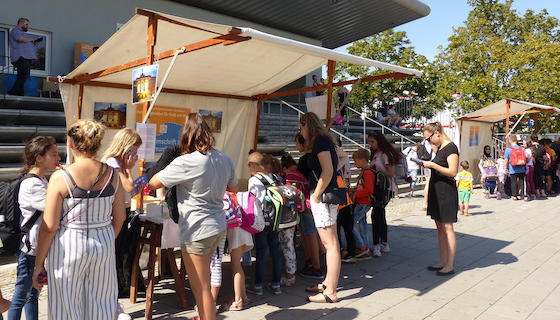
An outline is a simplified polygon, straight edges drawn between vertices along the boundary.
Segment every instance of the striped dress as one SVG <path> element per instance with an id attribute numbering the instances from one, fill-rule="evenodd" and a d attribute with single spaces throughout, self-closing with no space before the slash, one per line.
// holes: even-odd
<path id="1" fill-rule="evenodd" d="M 112 320 L 117 318 L 117 301 L 118 295 L 114 248 L 115 244 L 114 230 L 111 223 L 112 219 L 112 203 L 114 199 L 115 190 L 111 183 L 113 176 L 113 169 L 103 189 L 89 192 L 77 186 L 69 172 L 65 170 L 63 176 L 70 194 L 63 202 L 62 217 L 60 227 L 53 241 L 47 257 L 49 319 L 56 320 L 72 320 L 79 319 Z"/>

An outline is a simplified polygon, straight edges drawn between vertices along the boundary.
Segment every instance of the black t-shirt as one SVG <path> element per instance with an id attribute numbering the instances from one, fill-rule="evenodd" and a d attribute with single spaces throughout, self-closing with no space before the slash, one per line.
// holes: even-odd
<path id="1" fill-rule="evenodd" d="M 312 150 L 307 161 L 309 168 L 312 172 L 308 175 L 310 190 L 314 190 L 316 188 L 317 182 L 315 175 L 319 178 L 322 172 L 322 168 L 317 155 L 321 152 L 325 151 L 329 151 L 330 153 L 333 166 L 333 176 L 330 181 L 329 185 L 333 186 L 337 186 L 336 177 L 336 172 L 338 157 L 336 152 L 336 148 L 333 142 L 329 137 L 322 135 L 316 135 Z"/>
<path id="2" fill-rule="evenodd" d="M 311 171 L 308 165 L 308 162 L 307 162 L 310 155 L 311 154 L 307 153 L 300 157 L 299 162 L 297 168 L 298 171 L 302 173 L 305 177 L 309 177 L 309 176 L 311 173 Z"/>
<path id="3" fill-rule="evenodd" d="M 447 161 L 448 156 L 451 154 L 460 154 L 457 147 L 452 141 L 444 147 L 439 150 L 436 155 L 432 161 L 433 162 L 445 168 L 449 168 L 449 164 Z M 449 177 L 445 175 L 434 169 L 431 169 L 431 177 L 437 179 L 437 181 L 447 180 L 455 183 L 455 177 Z"/>
<path id="4" fill-rule="evenodd" d="M 536 161 L 540 164 L 543 164 L 544 162 L 544 158 L 543 158 L 546 153 L 546 151 L 544 145 L 540 144 L 539 143 L 536 147 L 536 152 L 535 150 L 536 155 L 535 156 Z"/>

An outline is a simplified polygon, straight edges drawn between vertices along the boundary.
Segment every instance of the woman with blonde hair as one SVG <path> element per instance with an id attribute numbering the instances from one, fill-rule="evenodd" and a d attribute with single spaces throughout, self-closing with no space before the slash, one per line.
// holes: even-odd
<path id="1" fill-rule="evenodd" d="M 47 190 L 45 209 L 43 215 L 43 223 L 40 228 L 35 267 L 33 275 L 33 286 L 40 290 L 44 284 L 40 279 L 48 275 L 48 309 L 49 319 L 81 319 L 112 320 L 117 317 L 117 298 L 118 292 L 115 259 L 115 235 L 119 233 L 125 217 L 123 192 L 118 173 L 111 167 L 95 159 L 103 137 L 105 128 L 102 124 L 89 120 L 79 120 L 68 128 L 68 145 L 75 161 L 67 167 L 52 174 Z M 44 270 L 46 258 L 48 270 Z"/>
<path id="2" fill-rule="evenodd" d="M 336 169 L 338 164 L 338 156 L 336 150 L 336 141 L 315 113 L 309 112 L 301 117 L 299 123 L 301 134 L 312 149 L 308 161 L 311 173 L 309 177 L 309 187 L 311 191 L 310 199 L 312 214 L 322 243 L 326 250 L 326 257 L 327 273 L 323 282 L 306 290 L 317 294 L 313 296 L 308 296 L 308 300 L 312 302 L 338 302 L 338 298 L 336 293 L 340 271 L 341 259 L 336 223 L 338 212 L 338 205 L 325 203 L 322 202 L 322 195 L 328 186 L 337 187 Z"/>
<path id="3" fill-rule="evenodd" d="M 226 155 L 213 148 L 214 138 L 208 126 L 200 114 L 192 113 L 187 116 L 180 140 L 179 151 L 181 155 L 174 160 L 166 167 L 151 178 L 149 184 L 151 189 L 177 186 L 177 192 L 179 215 L 178 225 L 181 231 L 181 248 L 191 286 L 199 312 L 200 320 L 213 320 L 216 316 L 216 306 L 211 289 L 210 262 L 213 251 L 217 248 L 226 234 L 226 220 L 223 210 L 223 196 L 226 189 L 231 192 L 237 192 L 238 186 L 238 181 L 232 160 Z"/>
<path id="4" fill-rule="evenodd" d="M 426 125 L 423 129 L 423 133 L 424 139 L 430 143 L 436 151 L 436 156 L 430 161 L 425 161 L 420 164 L 425 167 L 431 169 L 431 175 L 429 183 L 428 202 L 427 212 L 431 217 L 435 221 L 438 233 L 438 241 L 440 253 L 440 261 L 433 265 L 428 266 L 428 270 L 437 271 L 437 275 L 444 276 L 455 274 L 453 264 L 456 251 L 456 239 L 453 227 L 453 223 L 457 222 L 457 214 L 458 194 L 455 176 L 457 175 L 459 162 L 459 154 L 457 146 L 453 143 L 445 133 L 440 122 L 435 122 Z"/>

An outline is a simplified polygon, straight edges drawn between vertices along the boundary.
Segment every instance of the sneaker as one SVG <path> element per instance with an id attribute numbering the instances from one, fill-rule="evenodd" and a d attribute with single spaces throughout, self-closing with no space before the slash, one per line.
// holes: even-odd
<path id="1" fill-rule="evenodd" d="M 385 253 L 390 252 L 390 249 L 388 244 L 381 244 L 381 252 Z"/>
<path id="2" fill-rule="evenodd" d="M 267 289 L 276 295 L 277 295 L 281 294 L 281 290 L 280 286 L 273 286 L 272 283 L 268 283 L 267 285 Z M 294 280 L 295 282 L 295 279 Z M 261 289 L 262 291 L 262 288 Z"/>
<path id="3" fill-rule="evenodd" d="M 358 248 L 356 249 L 355 254 L 356 258 L 358 258 L 371 252 L 367 246 L 362 246 L 364 247 Z"/>
<path id="4" fill-rule="evenodd" d="M 292 278 L 287 278 L 283 276 L 281 278 L 281 285 L 289 287 L 291 287 L 295 285 L 296 280 L 295 276 Z"/>
<path id="5" fill-rule="evenodd" d="M 309 269 L 303 269 L 299 270 L 299 274 L 304 277 L 316 279 L 321 280 L 325 277 L 324 276 L 321 270 L 316 271 L 312 268 L 307 268 Z"/>
<path id="6" fill-rule="evenodd" d="M 252 286 L 246 286 L 246 291 L 253 294 L 258 295 L 263 295 L 263 291 L 262 286 L 258 286 L 258 287 L 254 285 L 250 285 Z"/>
<path id="7" fill-rule="evenodd" d="M 357 261 L 356 257 L 352 255 L 345 252 L 345 254 L 341 255 L 341 262 L 343 263 L 347 263 L 352 264 L 357 262 Z"/>
<path id="8" fill-rule="evenodd" d="M 132 320 L 132 318 L 129 314 L 125 313 L 122 307 L 121 303 L 117 303 L 117 312 L 118 316 L 117 320 Z"/>
<path id="9" fill-rule="evenodd" d="M 358 257 L 356 255 L 356 260 L 361 261 L 366 260 L 370 260 L 372 256 L 371 251 L 370 253 L 368 249 L 368 252 Z"/>
<path id="10" fill-rule="evenodd" d="M 374 245 L 373 250 L 373 256 L 376 257 L 381 257 L 381 247 L 378 243 L 377 245 Z"/>
<path id="11" fill-rule="evenodd" d="M 490 199 L 490 197 L 489 193 L 486 193 L 484 197 L 484 199 Z"/>

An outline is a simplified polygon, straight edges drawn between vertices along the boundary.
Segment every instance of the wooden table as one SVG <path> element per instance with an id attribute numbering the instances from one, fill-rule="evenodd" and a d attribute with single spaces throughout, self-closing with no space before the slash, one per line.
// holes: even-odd
<path id="1" fill-rule="evenodd" d="M 130 299 L 131 303 L 136 303 L 138 290 L 138 277 L 140 270 L 139 262 L 141 253 L 145 244 L 149 245 L 148 276 L 145 282 L 147 283 L 146 290 L 146 298 L 145 319 L 148 320 L 152 319 L 154 287 L 157 281 L 155 274 L 155 265 L 162 248 L 162 232 L 164 228 L 164 224 L 162 219 L 153 219 L 156 221 L 147 220 L 151 218 L 141 218 L 140 224 L 141 232 L 131 274 Z M 185 277 L 186 273 L 184 267 L 177 269 L 173 247 L 166 250 L 172 274 L 175 281 L 176 291 L 178 294 L 178 304 L 180 308 L 187 309 L 187 303 L 185 289 Z M 162 265 L 160 260 L 159 262 L 160 276 L 162 273 Z"/>

